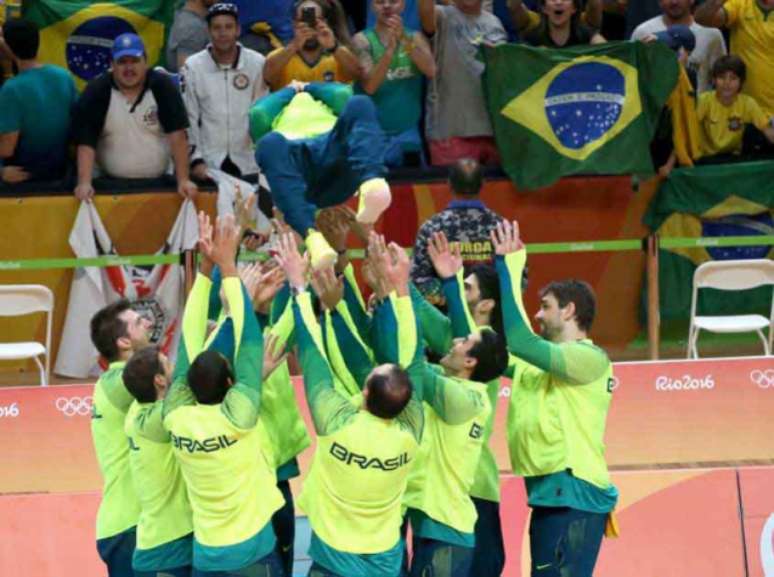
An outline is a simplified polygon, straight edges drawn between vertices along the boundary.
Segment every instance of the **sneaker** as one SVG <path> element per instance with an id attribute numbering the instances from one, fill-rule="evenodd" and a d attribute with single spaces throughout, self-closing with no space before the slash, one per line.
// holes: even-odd
<path id="1" fill-rule="evenodd" d="M 390 188 L 386 180 L 382 178 L 373 178 L 362 183 L 359 190 L 359 207 L 357 217 L 357 221 L 363 224 L 372 224 L 376 222 L 384 211 L 389 207 L 391 200 L 391 195 Z"/>
<path id="2" fill-rule="evenodd" d="M 334 265 L 338 257 L 336 251 L 332 249 L 327 241 L 319 231 L 311 230 L 305 240 L 305 244 L 310 254 L 311 265 L 314 270 L 320 270 Z"/>

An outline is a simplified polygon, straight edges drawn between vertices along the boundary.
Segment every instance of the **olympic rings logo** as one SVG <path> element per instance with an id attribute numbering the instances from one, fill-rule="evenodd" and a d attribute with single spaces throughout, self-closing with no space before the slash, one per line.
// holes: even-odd
<path id="1" fill-rule="evenodd" d="M 771 369 L 767 370 L 759 370 L 757 369 L 750 372 L 750 380 L 760 388 L 763 389 L 774 388 L 774 370 Z"/>
<path id="2" fill-rule="evenodd" d="M 67 417 L 80 416 L 87 416 L 91 414 L 92 408 L 92 396 L 86 396 L 84 397 L 69 397 L 71 398 L 60 397 L 55 400 L 55 407 Z"/>

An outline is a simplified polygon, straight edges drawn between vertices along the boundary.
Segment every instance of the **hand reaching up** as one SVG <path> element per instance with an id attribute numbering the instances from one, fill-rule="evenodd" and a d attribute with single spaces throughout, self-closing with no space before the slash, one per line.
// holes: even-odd
<path id="1" fill-rule="evenodd" d="M 314 272 L 311 277 L 311 283 L 313 288 L 323 305 L 328 310 L 334 310 L 343 297 L 344 290 L 343 279 L 337 276 L 333 268 L 329 267 Z"/>
<path id="2" fill-rule="evenodd" d="M 444 232 L 435 232 L 428 243 L 428 254 L 438 276 L 443 279 L 454 277 L 464 264 L 461 255 L 460 243 L 455 243 L 450 245 Z"/>
<path id="3" fill-rule="evenodd" d="M 285 346 L 279 346 L 279 338 L 276 334 L 269 333 L 264 340 L 262 375 L 262 380 L 266 380 L 287 358 L 287 352 Z"/>
<path id="4" fill-rule="evenodd" d="M 303 290 L 306 286 L 306 277 L 308 266 L 308 259 L 301 256 L 298 250 L 296 240 L 293 234 L 287 233 L 279 237 L 276 248 L 276 253 L 274 257 L 278 264 L 284 271 L 290 286 L 297 290 Z"/>
<path id="5" fill-rule="evenodd" d="M 519 233 L 519 226 L 516 220 L 510 222 L 505 220 L 497 224 L 490 234 L 491 240 L 497 255 L 505 255 L 516 252 L 524 247 L 524 244 L 520 238 Z"/>

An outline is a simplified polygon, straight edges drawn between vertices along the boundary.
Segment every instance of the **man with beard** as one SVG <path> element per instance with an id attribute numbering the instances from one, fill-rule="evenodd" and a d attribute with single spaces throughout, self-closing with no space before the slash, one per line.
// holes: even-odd
<path id="1" fill-rule="evenodd" d="M 519 236 L 516 221 L 499 224 L 492 234 L 501 289 L 503 317 L 509 352 L 518 358 L 513 384 L 507 431 L 512 464 L 515 473 L 524 477 L 529 505 L 532 509 L 529 532 L 533 577 L 557 577 L 564 575 L 591 577 L 604 533 L 615 534 L 615 523 L 610 515 L 618 499 L 618 490 L 611 484 L 604 456 L 604 435 L 606 418 L 612 396 L 612 365 L 606 353 L 587 337 L 595 315 L 595 299 L 592 289 L 583 281 L 569 280 L 552 282 L 540 291 L 541 305 L 535 317 L 540 326 L 542 338 L 532 332 L 522 304 L 521 277 L 526 260 L 526 249 Z"/>
<path id="2" fill-rule="evenodd" d="M 594 29 L 581 22 L 581 0 L 540 0 L 539 4 L 540 14 L 539 20 L 523 5 L 522 0 L 511 0 L 509 6 L 513 20 L 522 35 L 525 42 L 531 45 L 555 48 L 560 48 L 579 45 L 604 43 L 606 39 Z"/>
<path id="3" fill-rule="evenodd" d="M 181 96 L 167 73 L 148 69 L 147 57 L 141 37 L 132 33 L 126 33 L 117 37 L 113 44 L 111 69 L 90 82 L 78 102 L 74 121 L 75 137 L 77 148 L 78 182 L 74 192 L 79 199 L 90 199 L 95 194 L 92 182 L 95 161 L 107 176 L 126 179 L 159 178 L 167 172 L 171 152 L 174 164 L 178 193 L 187 198 L 195 196 L 198 187 L 189 179 L 189 159 L 186 132 L 188 118 Z"/>
<path id="4" fill-rule="evenodd" d="M 677 25 L 689 27 L 696 40 L 696 45 L 688 58 L 687 69 L 691 74 L 696 76 L 698 92 L 704 92 L 712 89 L 711 71 L 715 61 L 726 53 L 725 43 L 722 33 L 718 30 L 699 25 L 695 21 L 691 10 L 696 0 L 660 0 L 662 14 L 644 22 L 637 27 L 632 34 L 632 40 L 642 40 Z"/>
<path id="5" fill-rule="evenodd" d="M 346 25 L 346 17 L 337 0 L 305 0 L 297 4 L 294 16 L 294 36 L 292 41 L 284 47 L 276 49 L 268 55 L 264 71 L 265 78 L 272 90 L 278 90 L 288 85 L 293 81 L 307 82 L 350 82 L 360 76 L 360 66 L 357 58 L 348 47 L 349 43 L 349 35 Z"/>
<path id="6" fill-rule="evenodd" d="M 236 177 L 256 174 L 258 170 L 250 137 L 248 113 L 252 102 L 268 93 L 263 78 L 264 56 L 241 45 L 237 40 L 240 34 L 237 6 L 229 3 L 216 3 L 210 7 L 207 16 L 210 44 L 203 50 L 190 57 L 181 71 L 183 78 L 183 95 L 189 118 L 189 140 L 192 147 L 191 160 L 193 177 L 202 180 L 206 177 L 207 168 L 219 169 Z"/>

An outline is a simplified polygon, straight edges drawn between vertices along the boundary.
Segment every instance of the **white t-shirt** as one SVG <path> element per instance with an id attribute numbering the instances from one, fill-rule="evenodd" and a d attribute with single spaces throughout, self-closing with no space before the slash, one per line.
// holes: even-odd
<path id="1" fill-rule="evenodd" d="M 722 33 L 719 29 L 705 27 L 693 22 L 690 27 L 696 39 L 696 46 L 689 56 L 688 63 L 689 69 L 697 74 L 697 92 L 701 93 L 712 89 L 712 83 L 711 70 L 714 63 L 719 57 L 725 55 L 727 51 Z M 655 34 L 666 30 L 667 28 L 662 16 L 657 16 L 640 24 L 631 35 L 631 40 L 640 40 L 650 34 Z"/>
<path id="2" fill-rule="evenodd" d="M 147 89 L 136 107 L 118 90 L 113 88 L 103 130 L 96 149 L 98 166 L 109 176 L 120 178 L 157 178 L 166 173 L 170 164 L 170 150 L 167 136 L 164 132 L 159 120 L 158 107 L 152 91 Z"/>

